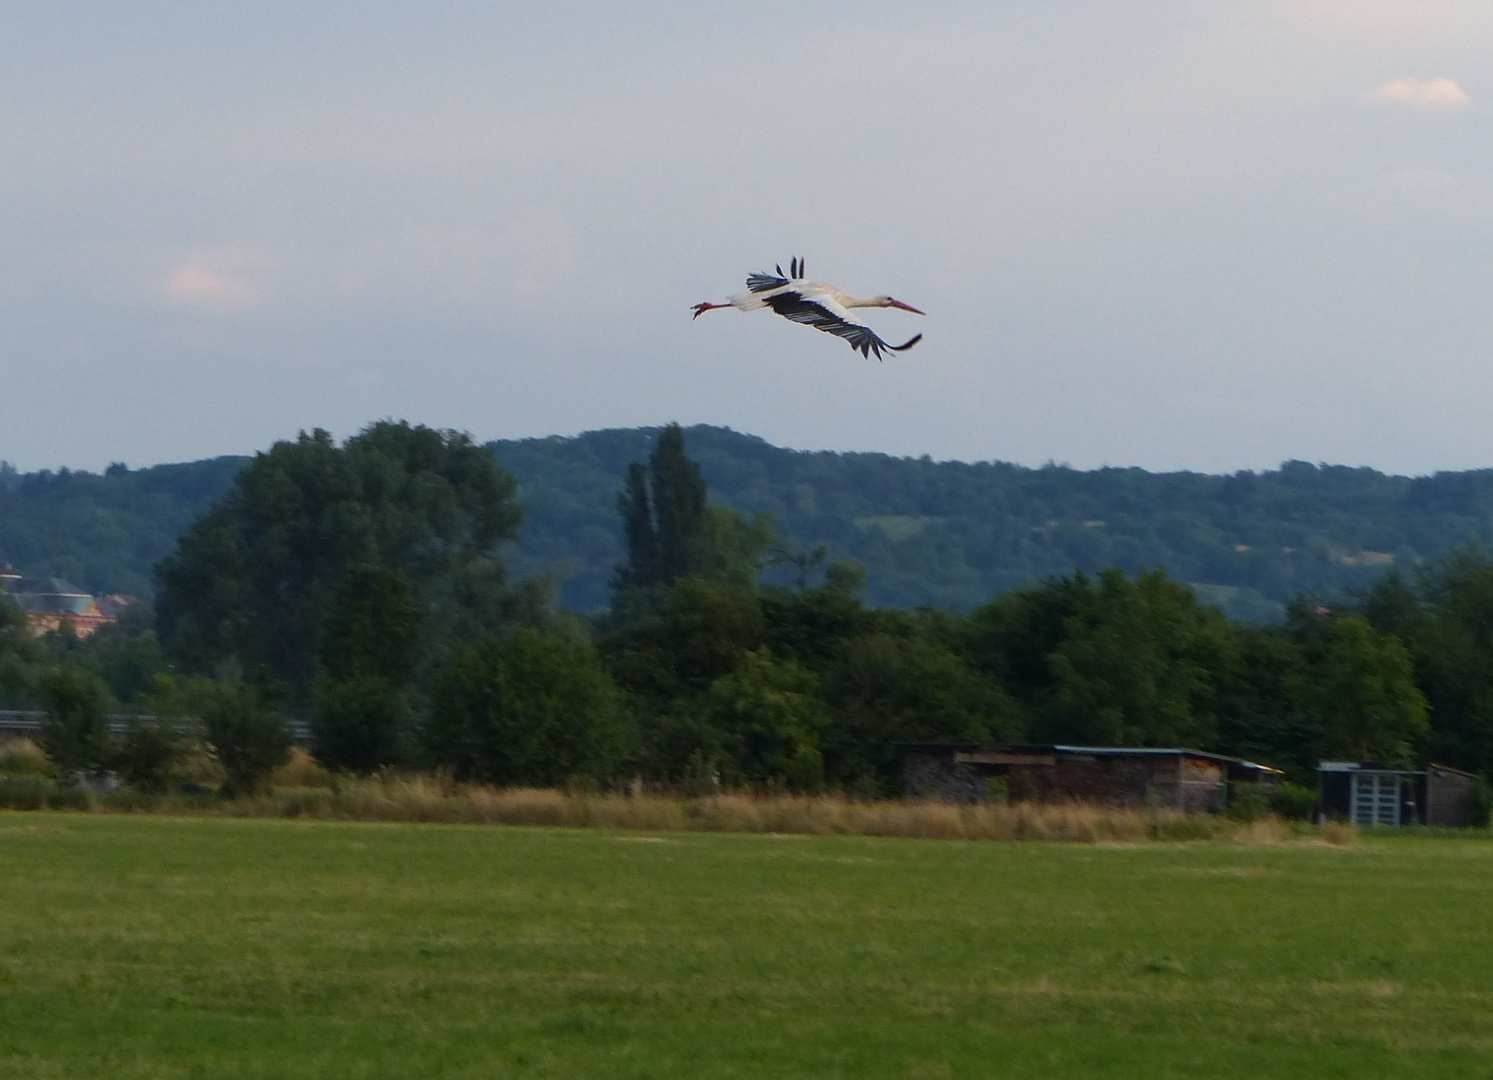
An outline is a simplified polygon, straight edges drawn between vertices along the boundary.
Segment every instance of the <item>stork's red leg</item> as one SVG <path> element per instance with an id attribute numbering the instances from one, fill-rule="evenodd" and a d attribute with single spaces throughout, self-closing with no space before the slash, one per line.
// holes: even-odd
<path id="1" fill-rule="evenodd" d="M 714 309 L 731 307 L 732 305 L 728 303 L 717 303 L 703 302 L 692 306 L 694 313 L 693 318 L 698 318 L 698 316 L 706 311 Z"/>

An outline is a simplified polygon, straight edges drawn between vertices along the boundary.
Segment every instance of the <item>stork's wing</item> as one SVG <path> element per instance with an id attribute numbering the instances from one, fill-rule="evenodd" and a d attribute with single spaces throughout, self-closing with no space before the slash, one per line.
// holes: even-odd
<path id="1" fill-rule="evenodd" d="M 788 285 L 790 281 L 787 277 L 764 273 L 756 272 L 749 274 L 747 280 L 747 286 L 750 292 L 755 293 L 765 292 Z"/>
<path id="2" fill-rule="evenodd" d="M 804 277 L 803 259 L 796 257 L 790 261 L 790 273 L 785 276 L 780 265 L 775 267 L 776 273 L 772 274 L 758 272 L 749 274 L 747 285 L 750 292 L 755 293 L 770 291 L 788 285 L 794 280 L 800 280 Z"/>
<path id="3" fill-rule="evenodd" d="M 767 304 L 777 313 L 791 320 L 840 337 L 846 340 L 866 358 L 874 354 L 881 361 L 883 350 L 902 351 L 912 347 L 921 339 L 921 333 L 900 346 L 890 345 L 873 332 L 870 327 L 856 319 L 849 311 L 829 297 L 819 296 L 810 299 L 795 291 L 786 291 L 767 298 Z"/>

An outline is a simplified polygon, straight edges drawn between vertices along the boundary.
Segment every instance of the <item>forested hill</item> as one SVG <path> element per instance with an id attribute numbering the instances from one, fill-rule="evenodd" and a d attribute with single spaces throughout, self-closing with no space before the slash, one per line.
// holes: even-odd
<path id="1" fill-rule="evenodd" d="M 700 463 L 714 499 L 746 512 L 770 511 L 793 549 L 826 543 L 832 558 L 854 557 L 869 568 L 868 602 L 882 605 L 969 608 L 1006 589 L 1075 570 L 1164 568 L 1237 616 L 1269 619 L 1279 603 L 1304 590 L 1328 595 L 1367 584 L 1390 565 L 1409 566 L 1446 549 L 1475 541 L 1493 546 L 1493 470 L 1442 473 L 1420 478 L 1389 476 L 1371 469 L 1288 462 L 1278 470 L 1217 476 L 1186 472 L 1158 474 L 1135 468 L 1078 469 L 899 458 L 877 453 L 792 452 L 726 429 L 701 426 L 686 429 L 687 451 Z M 564 588 L 565 602 L 583 611 L 605 603 L 607 575 L 624 551 L 614 503 L 627 462 L 645 458 L 657 430 L 635 429 L 490 444 L 501 462 L 520 479 L 530 516 L 521 557 L 525 570 L 562 563 L 571 571 Z"/>
<path id="2" fill-rule="evenodd" d="M 0 557 L 28 576 L 60 575 L 94 593 L 117 592 L 149 598 L 153 592 L 152 566 L 174 548 L 178 535 L 225 493 L 247 457 L 222 457 L 189 463 L 163 465 L 135 471 L 115 464 L 102 474 L 66 470 L 20 473 L 0 463 Z"/>
<path id="3" fill-rule="evenodd" d="M 1368 469 L 1289 462 L 1276 471 L 1217 476 L 1124 469 L 1080 470 L 786 450 L 724 428 L 687 428 L 687 452 L 702 465 L 713 499 L 747 512 L 771 511 L 790 548 L 803 551 L 823 542 L 832 559 L 854 557 L 869 568 L 868 602 L 882 605 L 969 608 L 1008 588 L 1079 569 L 1162 567 L 1238 617 L 1269 618 L 1279 602 L 1306 589 L 1327 594 L 1363 585 L 1391 565 L 1410 566 L 1445 549 L 1474 541 L 1493 547 L 1493 469 L 1400 478 Z M 59 573 L 92 590 L 150 595 L 150 569 L 190 521 L 223 493 L 245 458 L 225 458 L 146 469 L 22 474 L 0 470 L 0 556 L 28 574 Z M 489 444 L 501 463 L 519 479 L 530 516 L 514 560 L 519 573 L 556 569 L 565 575 L 561 598 L 570 607 L 588 611 L 606 603 L 608 576 L 624 552 L 616 503 L 626 465 L 647 456 L 657 429 L 629 429 Z"/>

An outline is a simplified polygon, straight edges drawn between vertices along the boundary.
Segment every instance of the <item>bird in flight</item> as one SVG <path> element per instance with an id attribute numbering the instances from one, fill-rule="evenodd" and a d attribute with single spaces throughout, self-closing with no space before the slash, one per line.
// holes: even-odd
<path id="1" fill-rule="evenodd" d="M 850 312 L 855 308 L 896 308 L 922 315 L 922 311 L 886 295 L 863 299 L 854 297 L 831 285 L 804 280 L 804 260 L 797 258 L 790 261 L 790 272 L 785 276 L 780 265 L 775 268 L 777 274 L 753 273 L 747 277 L 748 295 L 729 297 L 725 303 L 702 302 L 693 306 L 694 318 L 710 310 L 731 307 L 744 312 L 768 308 L 788 319 L 843 338 L 866 358 L 873 354 L 882 361 L 884 351 L 900 352 L 909 349 L 922 339 L 921 332 L 901 345 L 890 345 Z"/>

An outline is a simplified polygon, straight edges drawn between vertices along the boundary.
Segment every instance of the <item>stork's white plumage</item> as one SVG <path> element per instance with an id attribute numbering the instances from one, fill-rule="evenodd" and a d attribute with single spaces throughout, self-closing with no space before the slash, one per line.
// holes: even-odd
<path id="1" fill-rule="evenodd" d="M 729 297 L 724 304 L 705 302 L 692 306 L 695 318 L 706 311 L 730 307 L 744 312 L 767 308 L 791 320 L 843 338 L 864 356 L 876 355 L 881 361 L 884 351 L 900 352 L 909 349 L 922 339 L 919 333 L 901 345 L 891 346 L 851 313 L 852 308 L 896 308 L 919 314 L 925 314 L 909 305 L 885 295 L 866 299 L 856 298 L 831 285 L 804 280 L 803 259 L 790 260 L 790 273 L 784 276 L 781 266 L 776 267 L 776 274 L 752 273 L 747 278 L 748 295 Z"/>

